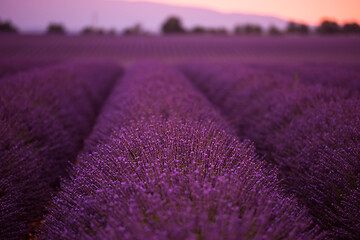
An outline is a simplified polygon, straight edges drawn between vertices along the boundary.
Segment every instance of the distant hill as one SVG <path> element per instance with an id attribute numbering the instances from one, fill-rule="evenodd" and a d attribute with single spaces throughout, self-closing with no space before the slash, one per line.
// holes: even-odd
<path id="1" fill-rule="evenodd" d="M 188 28 L 198 25 L 209 27 L 225 27 L 232 30 L 236 24 L 253 23 L 258 24 L 267 29 L 271 24 L 283 29 L 286 25 L 286 21 L 277 17 L 238 13 L 228 14 L 206 9 L 190 7 L 183 7 L 156 3 L 142 2 L 132 2 L 108 0 L 18 0 L 0 0 L 0 19 L 5 20 L 10 20 L 23 31 L 44 31 L 49 22 L 62 22 L 69 31 L 77 32 L 85 26 L 91 25 L 95 25 L 106 28 L 113 28 L 119 31 L 134 24 L 139 23 L 147 30 L 154 32 L 159 32 L 161 25 L 168 16 L 175 15 L 181 18 L 184 26 Z"/>

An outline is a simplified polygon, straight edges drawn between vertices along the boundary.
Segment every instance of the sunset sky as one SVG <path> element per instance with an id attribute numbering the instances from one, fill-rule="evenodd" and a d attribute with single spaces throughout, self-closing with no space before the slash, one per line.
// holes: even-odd
<path id="1" fill-rule="evenodd" d="M 355 21 L 360 22 L 360 0 L 211 0 L 213 1 L 205 0 L 143 0 L 143 1 L 164 3 L 169 4 L 185 6 L 190 6 L 203 7 L 219 11 L 226 12 L 254 13 L 272 15 L 287 19 L 291 19 L 299 21 L 303 21 L 310 24 L 318 24 L 321 19 L 326 18 L 335 19 L 340 22 L 349 21 Z M 132 2 L 137 0 L 128 0 Z M 113 2 L 117 0 L 109 0 Z"/>
<path id="2" fill-rule="evenodd" d="M 106 28 L 123 29 L 136 23 L 140 23 L 144 28 L 152 32 L 157 32 L 164 20 L 170 15 L 175 15 L 182 19 L 185 27 L 192 27 L 198 25 L 210 27 L 225 27 L 229 29 L 233 28 L 235 24 L 256 23 L 267 29 L 271 24 L 283 29 L 288 20 L 316 26 L 324 19 L 334 20 L 342 24 L 348 22 L 360 22 L 360 0 L 211 0 L 144 0 L 140 1 L 132 0 L 125 1 L 117 0 L 0 0 L 0 20 L 11 20 L 20 30 L 29 31 L 43 31 L 50 22 L 62 23 L 70 30 L 76 32 L 86 26 L 100 26 Z M 225 13 L 240 13 L 238 14 L 223 14 Z"/>

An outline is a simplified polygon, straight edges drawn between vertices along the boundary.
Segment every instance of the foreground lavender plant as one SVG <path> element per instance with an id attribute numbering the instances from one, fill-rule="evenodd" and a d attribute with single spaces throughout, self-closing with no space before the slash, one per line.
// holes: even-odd
<path id="1" fill-rule="evenodd" d="M 309 206 L 310 212 L 320 220 L 321 224 L 332 231 L 335 238 L 348 239 L 357 239 L 360 234 L 360 164 L 359 160 L 360 152 L 360 100 L 344 100 L 336 103 L 324 104 L 315 109 L 310 109 L 302 116 L 291 122 L 284 132 L 275 135 L 273 139 L 276 150 L 276 155 L 275 159 L 282 170 L 287 186 Z"/>
<path id="2" fill-rule="evenodd" d="M 0 174 L 1 178 L 0 191 L 0 239 L 18 239 L 28 233 L 40 220 L 51 194 L 58 185 L 60 176 L 65 176 L 68 163 L 74 161 L 77 153 L 82 146 L 83 139 L 90 133 L 96 116 L 99 112 L 102 104 L 119 73 L 118 67 L 112 64 L 96 62 L 77 62 L 50 67 L 40 70 L 36 70 L 2 79 L 0 83 Z"/>
<path id="3" fill-rule="evenodd" d="M 87 142 L 91 151 L 82 153 L 79 157 L 70 180 L 64 182 L 60 191 L 49 208 L 50 213 L 46 218 L 41 230 L 40 239 L 222 239 L 314 239 L 323 237 L 316 226 L 305 215 L 305 211 L 298 206 L 293 198 L 281 196 L 275 171 L 267 170 L 254 153 L 254 147 L 247 142 L 241 143 L 222 129 L 224 123 L 201 94 L 195 90 L 184 77 L 172 69 L 156 63 L 144 62 L 130 69 L 116 88 L 109 100 L 90 139 L 95 139 Z M 93 145 L 99 137 L 98 145 Z M 112 131 L 111 137 L 105 135 Z"/>
<path id="4" fill-rule="evenodd" d="M 247 143 L 241 143 L 212 124 L 158 119 L 154 119 L 138 122 L 116 133 L 109 143 L 98 147 L 95 153 L 84 156 L 74 171 L 74 178 L 62 186 L 62 190 L 54 200 L 44 224 L 41 239 L 240 239 L 314 239 L 323 237 L 305 216 L 305 212 L 299 208 L 293 200 L 279 195 L 274 172 L 265 171 L 264 167 L 254 154 L 254 148 Z"/>
<path id="5" fill-rule="evenodd" d="M 193 77 L 194 81 L 223 112 L 238 130 L 239 136 L 255 140 L 255 144 L 266 155 L 266 159 L 280 167 L 280 173 L 289 191 L 295 194 L 309 208 L 310 212 L 323 227 L 331 231 L 334 238 L 355 239 L 360 235 L 359 228 L 359 187 L 358 183 L 359 171 L 358 156 L 359 156 L 357 135 L 359 131 L 358 123 L 359 119 L 358 100 L 345 100 L 351 95 L 340 90 L 326 88 L 319 86 L 308 86 L 287 79 L 283 79 L 283 75 L 263 73 L 253 69 L 243 69 L 232 66 L 224 66 L 215 73 L 214 68 L 204 67 L 200 71 L 191 66 L 183 70 Z M 219 85 L 227 85 L 223 89 Z"/>

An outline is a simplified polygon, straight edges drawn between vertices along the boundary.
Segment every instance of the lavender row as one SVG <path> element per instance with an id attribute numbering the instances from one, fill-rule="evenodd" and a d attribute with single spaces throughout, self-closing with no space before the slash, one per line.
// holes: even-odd
<path id="1" fill-rule="evenodd" d="M 47 58 L 49 59 L 42 59 L 32 58 L 28 59 L 20 58 L 7 58 L 5 59 L 0 59 L 0 79 L 4 77 L 12 75 L 23 71 L 27 71 L 32 69 L 34 68 L 45 67 L 54 63 L 58 62 L 58 60 Z"/>
<path id="2" fill-rule="evenodd" d="M 3 78 L 0 84 L 0 173 L 1 177 L 0 192 L 0 226 L 0 239 L 18 239 L 31 231 L 40 221 L 45 210 L 45 206 L 58 185 L 60 177 L 65 177 L 68 163 L 74 161 L 78 152 L 83 145 L 83 141 L 91 131 L 96 117 L 116 78 L 120 71 L 116 65 L 98 62 L 74 62 L 53 66 L 16 75 L 12 77 Z"/>
<path id="3" fill-rule="evenodd" d="M 251 147 L 244 143 L 240 144 L 237 140 L 220 130 L 213 124 L 204 124 L 197 122 L 189 122 L 165 121 L 156 119 L 138 122 L 117 132 L 107 144 L 99 146 L 95 153 L 85 156 L 81 160 L 82 164 L 75 168 L 73 181 L 62 186 L 62 190 L 54 200 L 44 224 L 41 239 L 200 239 L 261 239 L 268 238 L 315 239 L 319 236 L 316 228 L 312 229 L 311 221 L 305 218 L 304 214 L 292 200 L 279 195 L 275 186 L 277 181 L 274 173 L 264 172 Z"/>
<path id="4" fill-rule="evenodd" d="M 309 239 L 320 238 L 324 236 L 291 197 L 284 197 L 279 189 L 275 171 L 268 170 L 256 156 L 252 145 L 247 142 L 240 143 L 235 137 L 223 129 L 224 123 L 204 97 L 191 86 L 187 79 L 173 69 L 157 64 L 148 62 L 137 65 L 128 71 L 113 93 L 99 119 L 97 129 L 90 138 L 101 138 L 95 148 L 94 141 L 88 141 L 90 152 L 84 152 L 78 158 L 78 163 L 74 168 L 71 180 L 63 181 L 62 188 L 52 203 L 41 230 L 40 239 L 214 239 L 272 239 L 276 238 Z M 99 128 L 112 128 L 102 132 L 111 136 L 103 137 Z"/>
<path id="5" fill-rule="evenodd" d="M 357 181 L 360 169 L 358 164 L 359 148 L 359 141 L 356 136 L 359 130 L 359 111 L 357 111 L 358 100 L 352 98 L 348 92 L 332 88 L 325 88 L 319 85 L 304 85 L 282 74 L 274 73 L 270 75 L 268 70 L 264 71 L 252 68 L 242 68 L 237 65 L 225 65 L 199 64 L 195 65 L 182 66 L 183 70 L 193 81 L 223 113 L 238 131 L 238 136 L 254 140 L 256 147 L 264 154 L 266 159 L 280 168 L 280 174 L 290 192 L 295 194 L 309 209 L 314 218 L 326 229 L 330 230 L 335 238 L 354 238 L 360 234 L 358 230 L 360 219 L 358 215 L 359 186 Z"/>
<path id="6" fill-rule="evenodd" d="M 360 92 L 360 65 L 355 63 L 339 63 L 335 64 L 333 63 L 329 63 L 323 64 L 319 63 L 315 64 L 304 63 L 300 64 L 251 64 L 250 66 L 256 69 L 264 70 L 270 74 L 276 73 L 281 74 L 285 76 L 289 79 L 307 84 L 311 84 L 313 85 L 320 84 L 324 86 L 344 88 L 348 90 L 357 94 Z"/>
<path id="7" fill-rule="evenodd" d="M 250 36 L 246 37 L 210 36 L 158 36 L 154 37 L 144 36 L 131 36 L 123 37 L 103 36 L 99 37 L 87 36 L 66 36 L 32 35 L 8 36 L 2 35 L 0 42 L 0 54 L 3 58 L 16 57 L 27 58 L 35 56 L 44 57 L 52 57 L 69 59 L 89 57 L 111 59 L 126 64 L 132 63 L 140 59 L 151 58 L 177 63 L 183 61 L 197 60 L 202 61 L 217 61 L 224 62 L 235 61 L 259 63 L 275 62 L 360 62 L 360 46 L 358 37 L 327 37 L 311 36 L 304 38 L 282 37 L 278 38 Z"/>
<path id="8" fill-rule="evenodd" d="M 283 132 L 277 133 L 273 136 L 274 156 L 281 169 L 288 186 L 307 206 L 311 206 L 311 212 L 320 219 L 325 227 L 333 232 L 335 238 L 352 239 L 357 239 L 360 234 L 360 164 L 359 160 L 360 152 L 360 101 L 356 99 L 349 99 L 320 105 L 313 109 L 309 109 L 300 117 L 293 120 Z"/>
<path id="9" fill-rule="evenodd" d="M 241 138 L 249 138 L 257 143 L 257 149 L 265 154 L 272 151 L 271 147 L 272 143 L 271 136 L 274 132 L 278 132 L 285 128 L 293 118 L 301 115 L 307 108 L 313 108 L 320 103 L 325 103 L 339 100 L 350 97 L 348 92 L 333 88 L 329 89 L 318 86 L 308 86 L 292 80 L 281 74 L 270 74 L 266 71 L 261 71 L 253 68 L 235 64 L 209 64 L 203 63 L 184 65 L 182 68 L 185 74 L 194 81 L 193 82 L 209 99 L 220 110 L 227 120 L 237 131 L 237 135 Z"/>
<path id="10" fill-rule="evenodd" d="M 190 119 L 196 121 L 202 121 L 215 122 L 222 128 L 231 131 L 229 127 L 215 110 L 211 106 L 207 99 L 194 88 L 192 84 L 179 73 L 156 62 L 148 61 L 143 61 L 127 71 L 119 83 L 115 87 L 97 122 L 92 135 L 86 140 L 85 151 L 89 151 L 97 146 L 97 144 L 105 142 L 114 130 L 126 126 L 132 121 L 137 121 L 143 119 L 147 119 L 155 115 L 165 120 L 170 119 Z"/>

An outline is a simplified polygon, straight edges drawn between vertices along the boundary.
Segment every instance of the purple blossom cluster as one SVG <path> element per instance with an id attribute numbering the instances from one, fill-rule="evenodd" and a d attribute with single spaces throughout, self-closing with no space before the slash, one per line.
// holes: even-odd
<path id="1" fill-rule="evenodd" d="M 253 140 L 257 149 L 264 155 L 265 159 L 279 168 L 281 177 L 287 190 L 297 196 L 301 203 L 305 204 L 316 221 L 325 229 L 329 230 L 334 239 L 355 239 L 360 235 L 359 198 L 360 194 L 359 175 L 359 143 L 358 134 L 360 130 L 359 121 L 359 99 L 344 90 L 336 88 L 329 88 L 322 85 L 309 85 L 301 83 L 297 79 L 270 69 L 256 68 L 233 64 L 224 65 L 204 64 L 181 65 L 183 71 L 208 97 L 236 129 L 240 138 L 248 138 Z"/>
<path id="2" fill-rule="evenodd" d="M 118 76 L 121 72 L 118 66 L 107 62 L 87 61 L 70 62 L 25 72 L 3 78 L 0 82 L 0 210 L 0 239 L 18 239 L 29 233 L 35 226 L 39 224 L 45 211 L 45 206 L 58 186 L 60 177 L 65 177 L 68 164 L 75 161 L 78 152 L 82 146 L 85 138 L 90 134 L 92 127 L 104 101 Z"/>
<path id="3" fill-rule="evenodd" d="M 269 170 L 254 152 L 254 148 L 249 141 L 239 142 L 237 138 L 227 131 L 228 126 L 201 93 L 195 90 L 186 78 L 174 69 L 152 62 L 143 62 L 131 68 L 117 84 L 103 109 L 93 133 L 85 143 L 85 150 L 79 155 L 69 180 L 63 181 L 60 190 L 49 207 L 49 213 L 46 217 L 39 233 L 39 239 L 244 239 L 321 239 L 325 236 L 306 214 L 293 197 L 285 195 L 279 186 L 276 170 Z"/>

